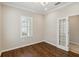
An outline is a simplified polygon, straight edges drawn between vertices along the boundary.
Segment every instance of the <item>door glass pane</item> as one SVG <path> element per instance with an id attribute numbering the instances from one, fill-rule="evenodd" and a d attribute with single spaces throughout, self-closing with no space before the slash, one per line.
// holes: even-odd
<path id="1" fill-rule="evenodd" d="M 66 46 L 66 19 L 61 19 L 63 20 L 59 20 L 59 45 Z"/>

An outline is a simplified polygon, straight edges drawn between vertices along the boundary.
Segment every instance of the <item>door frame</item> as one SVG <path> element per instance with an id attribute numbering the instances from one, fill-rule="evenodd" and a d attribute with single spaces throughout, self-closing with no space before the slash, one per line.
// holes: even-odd
<path id="1" fill-rule="evenodd" d="M 60 17 L 62 18 L 58 18 L 57 21 L 57 47 L 66 51 L 69 51 L 69 21 L 68 17 Z M 62 19 L 66 19 L 66 46 L 63 46 L 59 45 L 59 20 L 61 20 Z"/>

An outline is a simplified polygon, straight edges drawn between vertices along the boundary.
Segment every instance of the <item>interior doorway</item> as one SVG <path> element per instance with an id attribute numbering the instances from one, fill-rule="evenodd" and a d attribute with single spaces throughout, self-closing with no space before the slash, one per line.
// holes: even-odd
<path id="1" fill-rule="evenodd" d="M 75 53 L 78 53 L 79 55 L 79 15 L 73 15 L 75 16 L 70 16 L 69 19 L 69 50 Z"/>
<path id="2" fill-rule="evenodd" d="M 57 40 L 57 46 L 62 49 L 67 51 L 71 51 L 75 53 L 78 53 L 79 55 L 79 15 L 73 15 L 75 16 L 71 16 L 57 19 L 57 29 L 58 27 L 57 32 L 58 36 L 57 34 L 57 38 L 58 42 Z"/>

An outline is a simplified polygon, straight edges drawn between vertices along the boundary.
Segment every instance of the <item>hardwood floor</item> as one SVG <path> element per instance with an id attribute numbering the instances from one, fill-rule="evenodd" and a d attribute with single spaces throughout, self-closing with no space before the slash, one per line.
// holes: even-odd
<path id="1" fill-rule="evenodd" d="M 42 42 L 40 43 L 28 46 L 21 48 L 9 51 L 5 52 L 2 53 L 1 57 L 79 57 L 79 55 L 70 51 L 68 52 L 67 52 L 56 47 L 44 42 Z"/>

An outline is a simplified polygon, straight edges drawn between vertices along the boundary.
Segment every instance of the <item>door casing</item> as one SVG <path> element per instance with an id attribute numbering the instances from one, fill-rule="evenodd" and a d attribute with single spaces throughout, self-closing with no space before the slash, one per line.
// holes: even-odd
<path id="1" fill-rule="evenodd" d="M 58 18 L 57 21 L 57 47 L 66 51 L 69 51 L 69 22 L 68 17 L 61 17 L 63 18 Z M 59 20 L 64 20 L 62 19 L 66 19 L 66 45 L 65 46 L 59 45 Z"/>

